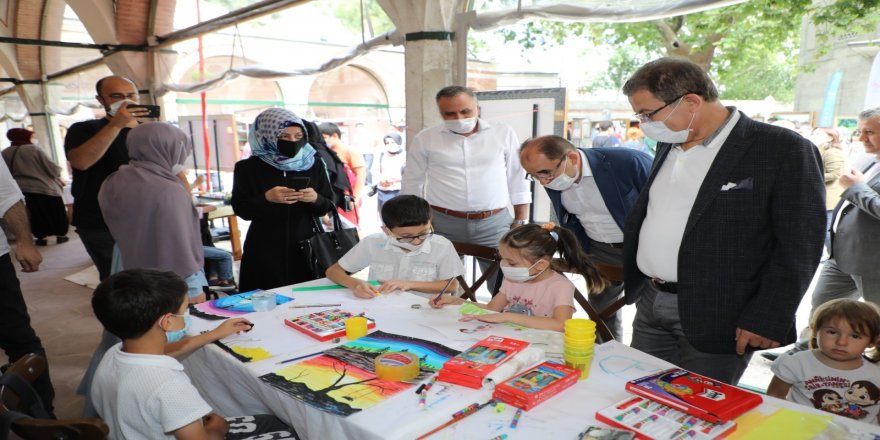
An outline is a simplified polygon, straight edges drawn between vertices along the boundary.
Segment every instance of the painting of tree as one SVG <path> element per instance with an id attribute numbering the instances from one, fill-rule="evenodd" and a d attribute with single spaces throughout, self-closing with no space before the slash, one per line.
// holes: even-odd
<path id="1" fill-rule="evenodd" d="M 440 344 L 414 338 L 377 331 L 370 335 L 329 350 L 318 356 L 264 375 L 260 379 L 293 397 L 324 411 L 343 416 L 347 416 L 375 405 L 435 374 L 449 358 L 455 356 L 458 352 Z M 409 352 L 417 355 L 420 360 L 420 371 L 418 376 L 411 381 L 401 382 L 381 380 L 375 375 L 375 359 L 382 354 L 390 352 Z"/>

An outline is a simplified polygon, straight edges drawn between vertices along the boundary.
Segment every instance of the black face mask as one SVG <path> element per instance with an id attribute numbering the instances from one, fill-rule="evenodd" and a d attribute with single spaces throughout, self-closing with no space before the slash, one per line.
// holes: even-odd
<path id="1" fill-rule="evenodd" d="M 293 141 L 281 139 L 277 140 L 277 147 L 280 154 L 289 158 L 295 157 L 298 152 L 308 143 L 304 138 L 297 141 Z"/>

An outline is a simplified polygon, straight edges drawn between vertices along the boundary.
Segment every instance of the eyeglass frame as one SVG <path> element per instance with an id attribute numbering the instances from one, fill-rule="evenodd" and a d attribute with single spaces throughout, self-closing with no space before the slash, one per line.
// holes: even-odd
<path id="1" fill-rule="evenodd" d="M 680 100 L 685 96 L 694 92 L 687 92 L 666 103 L 661 107 L 647 113 L 644 112 L 640 113 L 634 113 L 633 116 L 636 119 L 641 123 L 645 123 L 650 122 L 655 115 L 664 109 Z"/>
<path id="2" fill-rule="evenodd" d="M 416 240 L 423 242 L 425 241 L 435 234 L 433 227 L 428 230 L 430 231 L 423 232 L 417 235 L 413 236 L 398 236 L 392 232 L 394 239 L 402 243 L 411 243 Z"/>
<path id="3" fill-rule="evenodd" d="M 558 164 L 551 170 L 545 170 L 539 171 L 534 174 L 528 173 L 525 174 L 525 179 L 529 181 L 533 181 L 546 180 L 554 177 L 561 166 L 567 158 L 567 154 L 561 157 Z"/>

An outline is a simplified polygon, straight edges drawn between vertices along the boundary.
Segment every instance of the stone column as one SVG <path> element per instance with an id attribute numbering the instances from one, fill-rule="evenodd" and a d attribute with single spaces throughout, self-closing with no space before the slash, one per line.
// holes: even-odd
<path id="1" fill-rule="evenodd" d="M 464 11 L 466 1 L 461 0 L 377 0 L 394 23 L 398 31 L 405 35 L 405 78 L 407 139 L 411 139 L 422 129 L 436 124 L 441 120 L 435 101 L 436 92 L 443 87 L 453 85 L 457 61 L 454 29 L 457 14 Z"/>

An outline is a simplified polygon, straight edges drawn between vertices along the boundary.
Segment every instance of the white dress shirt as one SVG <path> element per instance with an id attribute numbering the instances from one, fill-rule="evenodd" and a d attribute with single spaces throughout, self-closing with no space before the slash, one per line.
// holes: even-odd
<path id="1" fill-rule="evenodd" d="M 678 282 L 678 255 L 685 228 L 697 195 L 707 174 L 721 147 L 739 119 L 739 113 L 733 108 L 732 115 L 724 126 L 710 140 L 707 145 L 698 144 L 684 152 L 679 144 L 671 149 L 656 176 L 650 188 L 647 213 L 640 231 L 637 258 L 638 267 L 646 276 L 672 282 Z"/>
<path id="2" fill-rule="evenodd" d="M 24 199 L 23 195 L 4 161 L 0 161 L 3 164 L 0 164 L 0 218 L 4 217 L 7 211 L 18 202 Z M 0 227 L 0 256 L 9 253 L 10 249 L 4 229 Z M 19 237 L 19 239 L 31 239 L 31 237 Z"/>
<path id="3" fill-rule="evenodd" d="M 465 212 L 484 211 L 507 207 L 508 203 L 515 205 L 532 203 L 529 183 L 525 178 L 525 171 L 520 164 L 518 152 L 519 142 L 516 135 L 509 126 L 499 123 L 490 123 L 480 118 L 477 132 L 467 137 L 454 133 L 441 124 L 423 130 L 413 139 L 407 150 L 407 159 L 402 181 L 401 193 L 422 196 L 432 205 L 448 209 Z"/>
<path id="4" fill-rule="evenodd" d="M 582 165 L 582 178 L 567 190 L 561 192 L 561 201 L 566 210 L 577 217 L 589 238 L 595 241 L 605 243 L 623 243 L 623 232 L 613 218 L 604 201 L 593 176 L 590 165 L 584 153 L 578 149 Z"/>

